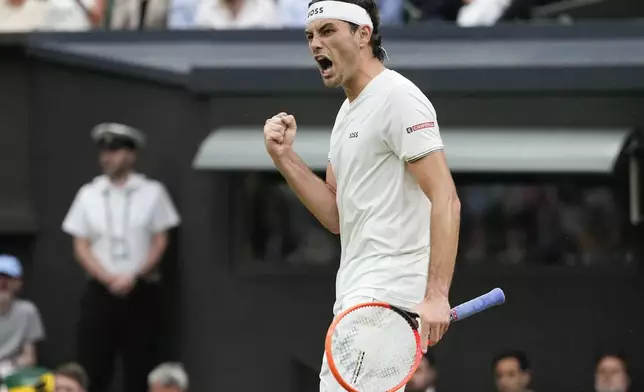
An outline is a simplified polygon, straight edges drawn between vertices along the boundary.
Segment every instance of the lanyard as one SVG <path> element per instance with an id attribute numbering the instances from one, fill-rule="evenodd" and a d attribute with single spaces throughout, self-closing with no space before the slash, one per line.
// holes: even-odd
<path id="1" fill-rule="evenodd" d="M 114 225 L 111 205 L 110 200 L 111 193 L 108 189 L 104 194 L 105 213 L 107 233 L 110 244 L 110 252 L 112 261 L 120 263 L 130 261 L 130 248 L 127 240 L 127 236 L 129 220 L 132 190 L 126 191 L 123 212 L 123 222 L 122 220 L 123 229 L 119 238 L 114 231 Z"/>

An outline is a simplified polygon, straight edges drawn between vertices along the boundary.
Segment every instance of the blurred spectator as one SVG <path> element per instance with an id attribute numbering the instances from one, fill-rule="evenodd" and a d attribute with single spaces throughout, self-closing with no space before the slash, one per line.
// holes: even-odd
<path id="1" fill-rule="evenodd" d="M 165 29 L 167 25 L 167 17 L 169 6 L 169 0 L 111 0 L 111 5 L 105 23 L 110 29 L 121 30 L 154 30 Z"/>
<path id="2" fill-rule="evenodd" d="M 120 124 L 108 123 L 95 126 L 92 136 L 100 151 L 100 162 L 104 173 L 80 189 L 63 223 L 63 230 L 74 237 L 74 254 L 90 278 L 81 301 L 80 318 L 78 325 L 78 359 L 89 375 L 92 392 L 106 392 L 110 386 L 116 354 L 122 354 L 125 387 L 116 389 L 120 392 L 141 392 L 147 388 L 147 375 L 156 362 L 157 334 L 160 321 L 159 263 L 168 243 L 168 230 L 178 225 L 179 217 L 163 185 L 133 171 L 138 151 L 144 144 L 146 138 L 139 130 Z"/>
<path id="3" fill-rule="evenodd" d="M 194 29 L 197 27 L 196 22 L 196 15 L 200 0 L 170 0 L 168 15 L 168 29 Z"/>
<path id="4" fill-rule="evenodd" d="M 79 364 L 73 363 L 69 363 L 58 367 L 55 372 L 55 392 L 87 392 L 89 388 L 89 380 L 86 372 Z"/>
<path id="5" fill-rule="evenodd" d="M 430 21 L 435 22 L 439 21 L 448 22 L 455 22 L 457 18 L 460 9 L 463 5 L 463 0 L 409 0 L 407 5 L 412 11 L 410 13 L 411 19 L 419 21 Z"/>
<path id="6" fill-rule="evenodd" d="M 432 351 L 428 350 L 426 354 L 424 355 L 418 368 L 406 386 L 405 392 L 436 392 L 436 382 L 437 376 L 435 358 Z"/>
<path id="7" fill-rule="evenodd" d="M 13 32 L 28 32 L 39 28 L 45 15 L 47 7 L 47 0 L 0 0 L 0 33 Z"/>
<path id="8" fill-rule="evenodd" d="M 16 370 L 36 365 L 37 359 L 36 344 L 44 338 L 44 330 L 38 309 L 33 303 L 16 297 L 22 286 L 22 266 L 17 258 L 7 255 L 0 255 L 0 376 L 5 376 Z"/>
<path id="9" fill-rule="evenodd" d="M 188 377 L 182 365 L 177 363 L 165 363 L 156 367 L 149 375 L 148 380 L 149 392 L 186 392 L 188 389 Z"/>
<path id="10" fill-rule="evenodd" d="M 0 32 L 54 31 L 85 31 L 99 26 L 101 16 L 103 0 L 0 0 Z"/>
<path id="11" fill-rule="evenodd" d="M 611 353 L 600 356 L 596 363 L 595 376 L 595 392 L 628 392 L 630 385 L 630 378 L 628 372 L 628 365 L 624 356 L 618 353 Z"/>
<path id="12" fill-rule="evenodd" d="M 103 4 L 103 0 L 44 0 L 47 5 L 46 12 L 38 30 L 49 31 L 86 31 L 94 28 L 99 27 Z"/>
<path id="13" fill-rule="evenodd" d="M 190 28 L 207 29 L 241 29 L 264 28 L 281 28 L 282 24 L 274 0 L 171 0 L 170 11 L 170 28 L 177 28 L 186 29 Z"/>
<path id="14" fill-rule="evenodd" d="M 521 351 L 516 350 L 504 352 L 496 356 L 493 361 L 493 366 L 495 385 L 498 392 L 531 392 L 528 388 L 531 381 L 530 367 L 526 354 Z"/>
<path id="15" fill-rule="evenodd" d="M 306 16 L 310 0 L 278 0 L 279 14 L 283 23 L 284 27 L 293 28 L 304 28 L 306 23 Z M 394 26 L 403 24 L 403 0 L 377 0 L 380 18 L 380 22 L 382 26 Z"/>

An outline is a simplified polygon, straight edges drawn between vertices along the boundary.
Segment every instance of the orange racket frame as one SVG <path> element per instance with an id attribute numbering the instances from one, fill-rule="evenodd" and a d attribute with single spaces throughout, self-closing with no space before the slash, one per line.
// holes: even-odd
<path id="1" fill-rule="evenodd" d="M 332 322 L 327 332 L 325 343 L 325 353 L 330 371 L 338 383 L 348 392 L 362 392 L 357 389 L 349 385 L 341 376 L 336 366 L 332 353 L 332 344 L 333 334 L 338 324 L 347 314 L 364 307 L 383 307 L 395 311 L 409 323 L 414 335 L 416 343 L 416 351 L 414 361 L 409 373 L 400 383 L 385 392 L 395 392 L 403 388 L 412 377 L 420 364 L 423 355 L 420 342 L 420 336 L 415 321 L 405 312 L 384 302 L 368 302 L 356 305 L 349 308 L 340 313 Z"/>

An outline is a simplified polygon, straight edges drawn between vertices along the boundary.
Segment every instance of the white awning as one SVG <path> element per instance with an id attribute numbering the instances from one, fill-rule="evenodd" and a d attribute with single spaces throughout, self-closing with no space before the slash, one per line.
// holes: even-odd
<path id="1" fill-rule="evenodd" d="M 570 173 L 607 174 L 613 171 L 616 161 L 632 131 L 627 129 L 523 129 L 493 129 L 483 128 L 457 129 L 443 128 L 441 132 L 449 165 L 452 171 L 468 173 Z M 193 167 L 198 170 L 253 171 L 275 170 L 273 163 L 266 152 L 261 128 L 241 127 L 223 127 L 213 131 L 202 143 L 193 163 Z M 330 133 L 330 129 L 301 127 L 298 131 L 294 148 L 312 170 L 322 170 L 326 167 Z"/>

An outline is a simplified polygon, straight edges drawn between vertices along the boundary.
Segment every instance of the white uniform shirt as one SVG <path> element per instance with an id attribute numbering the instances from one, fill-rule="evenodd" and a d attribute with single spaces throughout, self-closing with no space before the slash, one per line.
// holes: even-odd
<path id="1" fill-rule="evenodd" d="M 146 262 L 153 235 L 167 230 L 178 225 L 181 220 L 164 186 L 158 182 L 139 174 L 131 174 L 123 187 L 114 186 L 106 176 L 99 176 L 79 190 L 62 226 L 64 231 L 72 236 L 86 238 L 91 241 L 93 251 L 98 260 L 107 271 L 114 274 L 134 273 Z"/>
<path id="2" fill-rule="evenodd" d="M 281 28 L 282 24 L 277 10 L 277 6 L 273 0 L 245 0 L 243 5 L 237 16 L 234 16 L 222 0 L 200 0 L 196 13 L 195 27 L 203 29 L 223 29 Z"/>
<path id="3" fill-rule="evenodd" d="M 331 137 L 329 157 L 337 183 L 336 199 L 339 213 L 342 254 L 336 284 L 336 315 L 343 307 L 343 301 L 355 297 L 368 297 L 387 302 L 409 310 L 422 300 L 426 289 L 429 259 L 430 202 L 406 166 L 406 162 L 416 160 L 443 148 L 434 108 L 426 96 L 410 81 L 393 70 L 385 70 L 371 81 L 353 103 L 345 101 L 338 114 Z"/>

